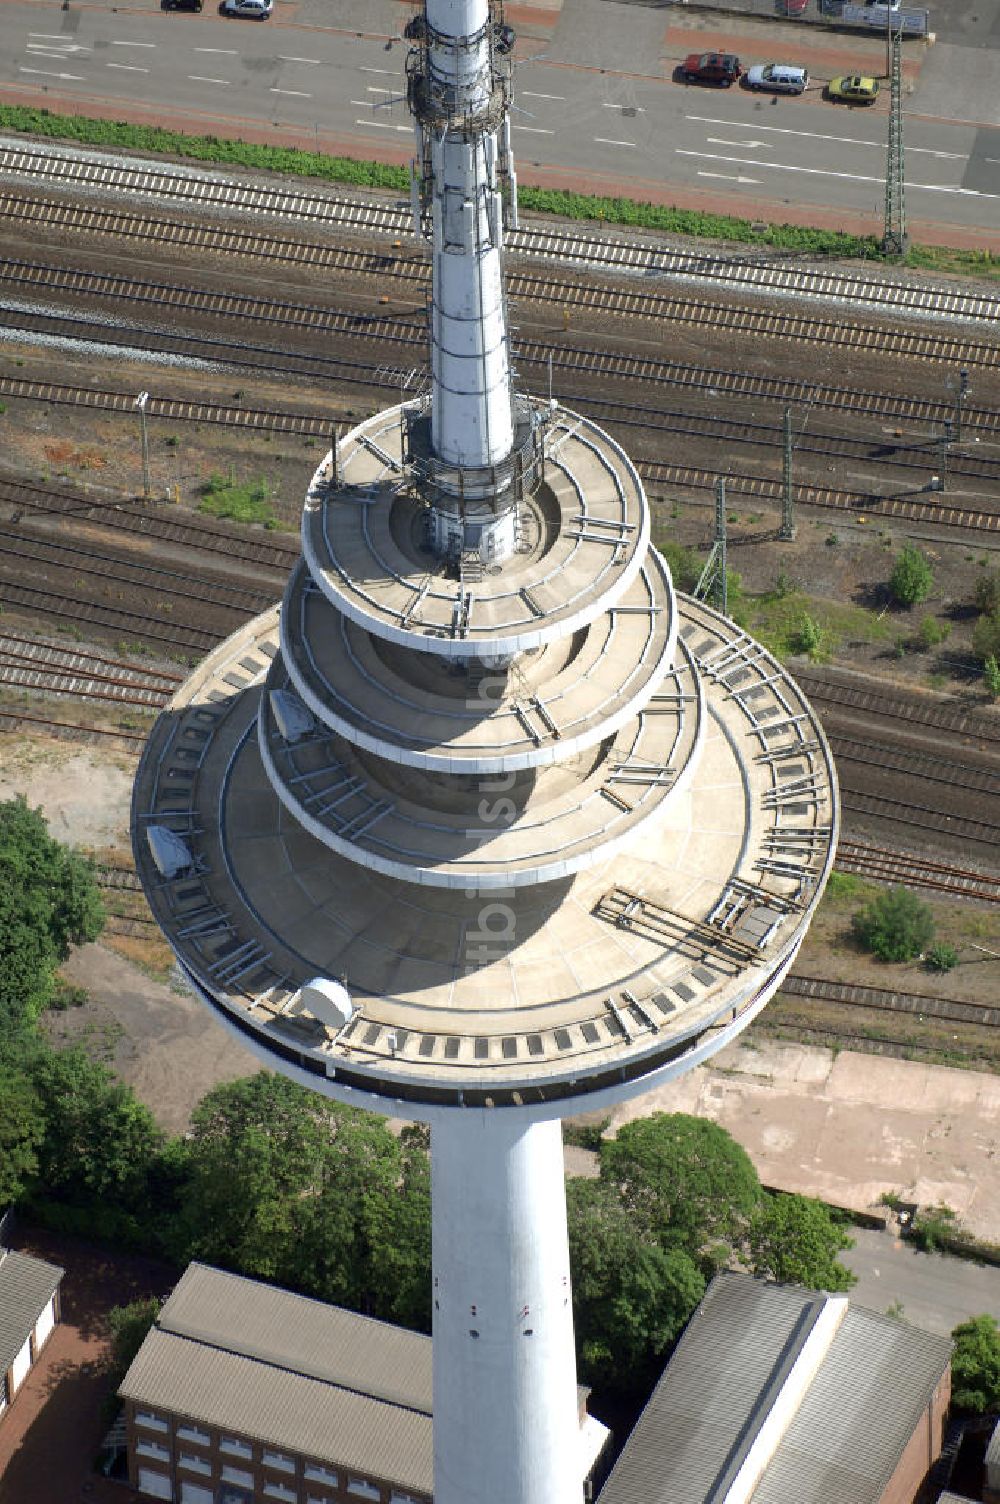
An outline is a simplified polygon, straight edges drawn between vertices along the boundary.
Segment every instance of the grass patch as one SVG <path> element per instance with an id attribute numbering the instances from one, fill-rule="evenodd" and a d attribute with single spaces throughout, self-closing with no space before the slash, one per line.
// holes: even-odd
<path id="1" fill-rule="evenodd" d="M 781 660 L 808 650 L 802 625 L 806 619 L 816 628 L 820 656 L 828 656 L 844 643 L 873 643 L 891 641 L 892 625 L 865 608 L 809 596 L 800 590 L 777 590 L 747 598 L 749 629 Z"/>
<path id="2" fill-rule="evenodd" d="M 156 127 L 54 113 L 45 109 L 0 105 L 0 127 L 7 131 L 101 147 L 123 148 L 208 162 L 231 164 L 357 186 L 387 189 L 409 194 L 409 168 L 294 148 L 278 147 L 183 133 Z M 518 199 L 523 209 L 570 219 L 620 224 L 702 239 L 763 245 L 783 250 L 875 261 L 883 260 L 878 238 L 812 227 L 783 224 L 766 225 L 762 230 L 749 220 L 616 197 L 588 195 L 565 190 L 521 186 Z M 1000 259 L 987 249 L 970 251 L 939 247 L 911 246 L 905 261 L 911 266 L 991 278 L 1000 277 Z"/>
<path id="3" fill-rule="evenodd" d="M 201 488 L 202 499 L 198 510 L 214 517 L 234 520 L 246 524 L 261 524 L 270 530 L 279 527 L 279 520 L 271 504 L 273 491 L 266 479 L 261 477 L 239 483 L 232 473 L 227 477 L 214 472 Z"/>

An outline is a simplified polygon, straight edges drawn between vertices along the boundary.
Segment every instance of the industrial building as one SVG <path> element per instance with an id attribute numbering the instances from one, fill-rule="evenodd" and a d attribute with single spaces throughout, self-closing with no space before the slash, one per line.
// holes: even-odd
<path id="1" fill-rule="evenodd" d="M 599 1504 L 912 1504 L 942 1448 L 951 1388 L 949 1339 L 850 1303 L 848 1299 L 725 1272 L 715 1278 L 686 1329 L 644 1411 L 599 1496 Z"/>
<path id="2" fill-rule="evenodd" d="M 120 1386 L 126 1414 L 129 1481 L 145 1496 L 188 1504 L 431 1504 L 433 1489 L 431 1338 L 199 1263 L 191 1263 L 167 1301 Z M 608 1440 L 608 1430 L 586 1412 L 586 1390 L 578 1391 L 581 1476 L 588 1477 Z"/>

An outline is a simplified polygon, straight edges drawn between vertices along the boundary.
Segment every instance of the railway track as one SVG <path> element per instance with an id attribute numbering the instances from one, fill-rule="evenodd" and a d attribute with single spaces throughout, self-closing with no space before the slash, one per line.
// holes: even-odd
<path id="1" fill-rule="evenodd" d="M 780 990 L 784 994 L 846 1005 L 926 1018 L 935 1018 L 954 1023 L 969 1023 L 987 1027 L 997 1027 L 1000 1023 L 1000 1008 L 968 1003 L 960 1000 L 943 999 L 928 995 L 907 993 L 804 976 L 794 973 L 785 978 Z"/>
<path id="2" fill-rule="evenodd" d="M 923 887 L 951 895 L 968 897 L 992 903 L 1000 903 L 1000 877 L 990 875 L 890 850 L 841 839 L 837 847 L 836 865 L 839 870 L 875 880 L 898 885 Z"/>
<path id="3" fill-rule="evenodd" d="M 1000 826 L 990 821 L 982 821 L 956 814 L 951 814 L 917 802 L 842 788 L 841 795 L 843 809 L 853 814 L 888 820 L 929 833 L 935 833 L 993 848 L 1000 847 Z"/>
<path id="4" fill-rule="evenodd" d="M 959 709 L 881 690 L 875 691 L 845 682 L 832 674 L 825 674 L 814 668 L 797 668 L 795 679 L 818 706 L 829 705 L 852 710 L 881 719 L 891 718 L 907 722 L 913 725 L 973 738 L 983 743 L 1000 743 L 1000 721 L 969 714 Z"/>
<path id="5" fill-rule="evenodd" d="M 113 658 L 82 648 L 72 648 L 4 631 L 0 633 L 0 684 L 9 689 L 22 689 L 109 701 L 133 707 L 160 709 L 182 683 L 182 676 L 169 670 L 142 668 L 125 660 Z"/>
<path id="6" fill-rule="evenodd" d="M 723 330 L 738 336 L 786 338 L 824 348 L 869 348 L 876 343 L 882 355 L 919 356 L 945 366 L 992 369 L 1000 367 L 1000 341 L 978 342 L 829 320 L 666 295 L 660 292 L 514 271 L 507 278 L 509 298 L 564 310 L 568 301 L 578 310 Z M 325 306 L 266 299 L 168 282 L 140 282 L 137 278 L 10 258 L 0 267 L 0 284 L 38 292 L 130 302 L 192 315 L 252 321 L 315 334 L 348 333 L 360 318 Z M 705 372 L 702 368 L 671 363 L 678 385 L 704 385 L 706 377 L 741 395 L 942 426 L 954 416 L 954 402 L 838 388 L 823 384 L 731 371 Z M 302 249 L 310 249 L 325 270 L 377 278 L 381 290 L 393 279 L 413 285 L 423 325 L 423 303 L 429 283 L 429 266 L 421 253 L 392 255 L 328 245 L 304 248 L 297 242 L 284 242 L 288 260 L 300 262 Z M 192 226 L 144 220 L 133 225 L 131 233 L 146 246 L 158 239 L 163 245 L 187 239 Z M 262 237 L 210 227 L 208 234 L 222 237 L 221 251 L 247 259 L 261 256 Z M 963 409 L 963 427 L 995 431 L 998 421 L 996 413 L 969 405 Z M 129 237 L 130 217 L 115 213 L 109 231 L 118 240 Z M 272 244 L 268 259 L 278 254 Z"/>
<path id="7" fill-rule="evenodd" d="M 41 613 L 46 617 L 66 621 L 75 627 L 83 623 L 163 644 L 168 650 L 204 654 L 218 643 L 221 635 L 196 628 L 177 624 L 163 625 L 130 611 L 69 596 L 66 591 L 50 590 L 0 578 L 0 604 Z"/>
<path id="8" fill-rule="evenodd" d="M 939 428 L 954 417 L 955 405 L 771 377 L 730 369 L 709 369 L 633 353 L 617 353 L 588 346 L 521 338 L 517 344 L 518 365 L 606 381 L 633 381 L 827 409 L 875 419 L 928 423 Z M 208 316 L 301 331 L 324 337 L 357 338 L 423 351 L 427 341 L 423 316 L 365 316 L 349 311 L 247 297 L 189 287 L 19 263 L 33 272 L 32 287 L 78 295 L 84 290 L 121 306 L 132 303 L 199 320 Z M 65 310 L 8 304 L 3 315 L 9 326 L 22 332 L 121 347 L 297 376 L 358 381 L 378 386 L 386 368 L 330 355 L 229 339 L 224 336 L 147 327 L 95 314 L 73 314 Z M 780 426 L 714 414 L 710 417 L 636 409 L 635 404 L 578 398 L 594 416 L 663 431 L 667 417 L 673 432 L 695 437 L 724 428 L 731 442 L 782 444 Z M 879 438 L 813 434 L 798 440 L 797 449 L 847 459 L 858 457 L 928 471 L 936 466 L 937 437 L 928 434 L 929 456 L 908 455 L 903 448 Z M 1000 476 L 1000 461 L 961 453 L 952 448 L 948 465 L 953 474 L 994 480 Z M 987 435 L 1000 431 L 1000 412 L 971 407 L 963 413 L 963 431 L 975 429 Z M 423 367 L 413 367 L 404 373 L 411 386 L 423 378 Z M 394 383 L 401 368 L 392 367 Z"/>
<path id="9" fill-rule="evenodd" d="M 906 279 L 885 268 L 871 273 L 829 265 L 817 268 L 787 254 L 758 250 L 728 255 L 673 247 L 660 240 L 534 222 L 508 235 L 511 256 L 620 273 L 628 272 L 737 289 L 833 301 L 885 312 L 897 320 L 903 315 L 996 327 L 1000 318 L 1000 298 L 983 289 Z M 409 205 L 339 192 L 277 186 L 166 163 L 123 162 L 121 157 L 19 142 L 0 143 L 0 175 L 71 190 L 101 191 L 119 200 L 166 202 L 216 214 L 265 216 L 401 241 L 413 232 Z M 80 216 L 72 228 L 101 229 L 105 208 L 92 204 L 76 207 L 61 203 L 62 211 Z M 2 210 L 8 219 L 17 212 L 17 195 L 8 194 Z M 241 253 L 239 241 L 217 241 L 218 249 Z M 121 222 L 104 233 L 127 234 Z M 257 227 L 252 238 L 259 245 L 265 238 Z M 197 226 L 199 234 L 217 226 Z"/>
<path id="10" fill-rule="evenodd" d="M 93 741 L 103 745 L 113 741 L 119 741 L 138 754 L 147 739 L 147 733 L 123 728 L 96 727 L 77 722 L 65 721 L 28 712 L 20 707 L 4 706 L 0 703 L 0 731 L 12 732 L 23 726 L 29 726 L 56 738 L 77 741 Z"/>
<path id="11" fill-rule="evenodd" d="M 838 764 L 851 762 L 886 772 L 899 772 L 926 782 L 938 783 L 962 793 L 980 793 L 995 798 L 1000 792 L 1000 776 L 996 769 L 987 769 L 964 764 L 954 759 L 919 753 L 909 747 L 903 748 L 858 737 L 845 736 L 834 732 L 828 736 Z"/>
<path id="12" fill-rule="evenodd" d="M 237 541 L 232 528 L 188 512 L 182 516 L 156 505 L 99 496 L 95 493 L 56 488 L 0 475 L 0 504 L 11 507 L 17 521 L 35 515 L 53 515 L 99 523 L 118 531 L 176 544 L 230 560 L 237 554 L 242 563 L 260 565 L 273 570 L 281 577 L 278 590 L 299 555 L 297 543 L 284 543 L 272 538 L 264 540 L 242 531 Z"/>

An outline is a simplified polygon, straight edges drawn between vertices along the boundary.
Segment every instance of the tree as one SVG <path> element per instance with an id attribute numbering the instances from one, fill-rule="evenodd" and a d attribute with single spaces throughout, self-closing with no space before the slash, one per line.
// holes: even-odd
<path id="1" fill-rule="evenodd" d="M 993 698 L 1000 698 L 1000 664 L 996 656 L 990 655 L 985 659 L 983 675 L 987 690 Z"/>
<path id="2" fill-rule="evenodd" d="M 880 893 L 852 918 L 852 929 L 857 939 L 880 960 L 895 962 L 909 960 L 921 954 L 934 937 L 934 921 L 930 908 L 907 889 L 896 886 Z"/>
<path id="3" fill-rule="evenodd" d="M 981 616 L 973 629 L 972 645 L 975 656 L 983 662 L 992 657 L 996 660 L 1000 660 L 1000 610 Z"/>
<path id="4" fill-rule="evenodd" d="M 625 1124 L 614 1139 L 603 1143 L 600 1158 L 600 1177 L 617 1188 L 637 1227 L 665 1248 L 680 1248 L 708 1274 L 725 1262 L 731 1248 L 740 1245 L 762 1195 L 759 1179 L 750 1157 L 719 1125 L 684 1114 L 657 1114 Z"/>
<path id="5" fill-rule="evenodd" d="M 33 1022 L 52 997 L 56 967 L 68 954 L 70 946 L 97 938 L 105 917 L 91 861 L 50 837 L 40 810 L 30 808 L 22 797 L 0 804 L 0 943 L 5 961 L 0 971 L 0 1033 L 8 1037 L 26 1024 Z"/>
<path id="6" fill-rule="evenodd" d="M 705 1279 L 687 1253 L 677 1248 L 666 1250 L 646 1238 L 614 1187 L 605 1181 L 573 1178 L 567 1182 L 567 1211 L 576 1334 L 580 1371 L 587 1381 L 631 1392 L 646 1389 L 659 1372 L 664 1359 L 704 1294 Z"/>
<path id="7" fill-rule="evenodd" d="M 977 580 L 974 596 L 976 606 L 982 614 L 989 615 L 1000 613 L 1000 569 L 991 569 Z"/>
<path id="8" fill-rule="evenodd" d="M 180 1260 L 196 1256 L 238 1271 L 286 1285 L 322 1299 L 378 1315 L 411 1313 L 418 1307 L 416 1266 L 426 1257 L 419 1277 L 429 1286 L 429 1193 L 418 1160 L 408 1161 L 400 1144 L 379 1117 L 329 1101 L 284 1077 L 264 1072 L 213 1088 L 194 1111 L 189 1149 L 190 1178 L 175 1235 L 174 1256 Z M 405 1249 L 393 1250 L 394 1239 L 411 1239 Z M 421 1208 L 427 1223 L 421 1232 Z"/>
<path id="9" fill-rule="evenodd" d="M 909 607 L 927 598 L 933 586 L 933 572 L 925 555 L 913 545 L 906 544 L 896 560 L 890 576 L 889 587 L 894 600 L 899 604 Z"/>
<path id="10" fill-rule="evenodd" d="M 845 1291 L 857 1281 L 853 1273 L 838 1261 L 837 1255 L 853 1246 L 853 1241 L 834 1219 L 828 1207 L 818 1200 L 795 1194 L 768 1193 L 751 1221 L 747 1242 L 748 1263 L 755 1275 L 820 1290 Z"/>
<path id="11" fill-rule="evenodd" d="M 162 1135 L 147 1107 L 103 1065 L 90 1059 L 80 1047 L 56 1051 L 39 1048 L 24 1067 L 43 1109 L 45 1132 L 37 1150 L 38 1169 L 31 1189 L 33 1209 L 66 1227 L 139 1244 L 149 1242 L 144 1217 L 149 1167 L 162 1145 Z M 52 1205 L 66 1209 L 61 1218 Z"/>
<path id="12" fill-rule="evenodd" d="M 45 1134 L 45 1121 L 40 1101 L 29 1079 L 18 1069 L 0 1066 L 0 1212 L 17 1201 L 37 1168 L 37 1152 Z"/>
<path id="13" fill-rule="evenodd" d="M 1000 1411 L 1000 1325 L 995 1317 L 983 1314 L 955 1327 L 951 1334 L 955 1345 L 952 1360 L 952 1405 L 957 1410 L 973 1414 L 989 1414 Z"/>

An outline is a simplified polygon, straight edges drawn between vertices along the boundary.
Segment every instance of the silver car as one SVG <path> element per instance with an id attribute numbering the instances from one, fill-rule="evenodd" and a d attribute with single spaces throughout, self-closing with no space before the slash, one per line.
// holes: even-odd
<path id="1" fill-rule="evenodd" d="M 222 0 L 220 10 L 223 15 L 255 19 L 262 21 L 267 19 L 271 15 L 273 7 L 273 0 Z"/>
<path id="2" fill-rule="evenodd" d="M 801 94 L 807 86 L 809 81 L 808 71 L 801 66 L 770 62 L 762 65 L 754 65 L 747 70 L 745 77 L 746 87 L 755 90 L 768 90 L 793 94 Z"/>

